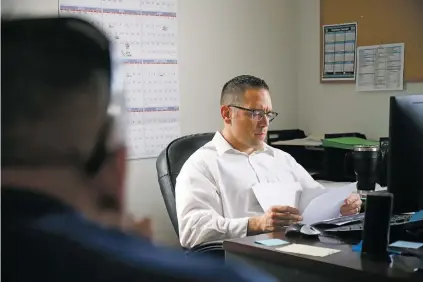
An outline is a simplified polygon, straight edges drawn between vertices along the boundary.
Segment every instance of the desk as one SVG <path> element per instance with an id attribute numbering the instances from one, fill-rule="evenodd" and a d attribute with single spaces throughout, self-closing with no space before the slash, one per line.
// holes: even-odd
<path id="1" fill-rule="evenodd" d="M 413 272 L 413 269 L 418 268 L 419 264 L 419 259 L 412 257 L 403 257 L 395 256 L 392 265 L 360 258 L 360 253 L 353 252 L 350 244 L 344 242 L 339 240 L 326 237 L 321 237 L 315 240 L 301 238 L 289 239 L 285 237 L 284 232 L 271 233 L 224 241 L 223 246 L 227 260 L 242 260 L 257 267 L 265 270 L 278 278 L 282 281 L 308 282 L 317 281 L 383 281 L 423 281 L 423 272 Z M 317 257 L 297 255 L 276 251 L 274 247 L 269 247 L 254 243 L 257 240 L 268 239 L 270 238 L 278 238 L 290 242 L 337 249 L 342 251 L 326 257 Z"/>

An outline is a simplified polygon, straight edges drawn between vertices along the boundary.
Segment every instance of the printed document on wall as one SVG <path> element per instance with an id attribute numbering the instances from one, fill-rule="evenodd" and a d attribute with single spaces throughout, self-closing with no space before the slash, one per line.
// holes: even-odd
<path id="1" fill-rule="evenodd" d="M 403 90 L 404 55 L 405 47 L 404 43 L 400 43 L 396 44 L 389 44 L 369 46 L 361 46 L 357 48 L 358 57 L 357 60 L 357 68 L 356 91 L 370 91 L 393 90 Z"/>
<path id="2" fill-rule="evenodd" d="M 129 159 L 157 157 L 162 150 L 173 140 L 180 136 L 179 111 L 179 84 L 177 50 L 177 0 L 59 0 L 59 15 L 81 17 L 98 26 L 109 38 L 117 49 L 120 62 L 124 65 L 125 75 L 126 101 L 129 113 L 127 140 Z"/>
<path id="3" fill-rule="evenodd" d="M 355 79 L 355 64 L 356 50 L 357 28 L 357 23 L 343 23 L 345 24 L 327 25 L 323 25 L 323 46 L 322 50 L 323 60 L 322 81 L 353 80 Z"/>

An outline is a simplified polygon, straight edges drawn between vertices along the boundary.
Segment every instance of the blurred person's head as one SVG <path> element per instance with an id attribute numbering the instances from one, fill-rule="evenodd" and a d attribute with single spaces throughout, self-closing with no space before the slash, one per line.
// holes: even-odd
<path id="1" fill-rule="evenodd" d="M 45 18 L 43 19 L 28 19 L 2 20 L 1 33 L 2 146 L 2 186 L 30 189 L 56 197 L 92 217 L 100 217 L 103 212 L 120 212 L 122 205 L 122 193 L 125 176 L 125 162 L 126 154 L 124 138 L 119 137 L 116 119 L 109 115 L 110 111 L 119 112 L 120 108 L 111 109 L 113 68 L 109 42 L 100 30 L 82 20 L 66 18 Z"/>
<path id="2" fill-rule="evenodd" d="M 269 87 L 265 81 L 259 78 L 249 75 L 242 75 L 236 77 L 225 83 L 222 90 L 220 103 L 221 105 L 221 114 L 224 124 L 223 134 L 227 141 L 236 149 L 243 152 L 250 153 L 256 150 L 262 149 L 264 144 L 269 124 L 278 114 L 272 111 L 272 104 L 269 91 Z"/>

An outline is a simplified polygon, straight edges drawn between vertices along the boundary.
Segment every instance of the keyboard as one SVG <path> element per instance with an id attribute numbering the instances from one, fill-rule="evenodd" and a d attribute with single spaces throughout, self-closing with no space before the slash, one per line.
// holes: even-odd
<path id="1" fill-rule="evenodd" d="M 364 220 L 364 213 L 362 213 L 358 214 L 349 216 L 344 216 L 333 219 L 326 220 L 319 223 L 319 224 L 332 225 L 340 226 L 355 222 Z"/>
<path id="2" fill-rule="evenodd" d="M 336 222 L 334 223 L 330 223 L 336 225 L 336 227 L 330 228 L 325 229 L 325 232 L 337 232 L 356 231 L 360 231 L 363 229 L 363 225 L 364 213 L 363 214 L 359 214 L 352 218 L 341 221 L 344 217 L 339 218 L 329 221 L 332 222 Z M 393 215 L 391 218 L 390 225 L 393 226 L 401 225 L 407 223 L 408 223 L 412 216 L 412 214 L 404 214 L 400 215 Z M 352 224 L 347 224 L 349 223 L 354 223 Z"/>

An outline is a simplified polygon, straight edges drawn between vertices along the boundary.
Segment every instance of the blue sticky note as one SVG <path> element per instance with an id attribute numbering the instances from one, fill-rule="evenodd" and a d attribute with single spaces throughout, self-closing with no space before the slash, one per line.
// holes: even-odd
<path id="1" fill-rule="evenodd" d="M 279 239 L 266 239 L 262 240 L 258 240 L 254 242 L 260 244 L 267 246 L 273 246 L 289 244 L 289 242 Z"/>
<path id="2" fill-rule="evenodd" d="M 360 241 L 357 245 L 353 245 L 352 247 L 352 251 L 355 252 L 361 252 L 362 248 L 362 241 Z"/>
<path id="3" fill-rule="evenodd" d="M 406 241 L 397 241 L 389 245 L 390 247 L 407 248 L 413 249 L 417 249 L 423 246 L 423 243 L 410 242 Z"/>
<path id="4" fill-rule="evenodd" d="M 423 210 L 416 212 L 411 216 L 411 217 L 409 221 L 410 222 L 421 220 L 423 219 Z"/>

